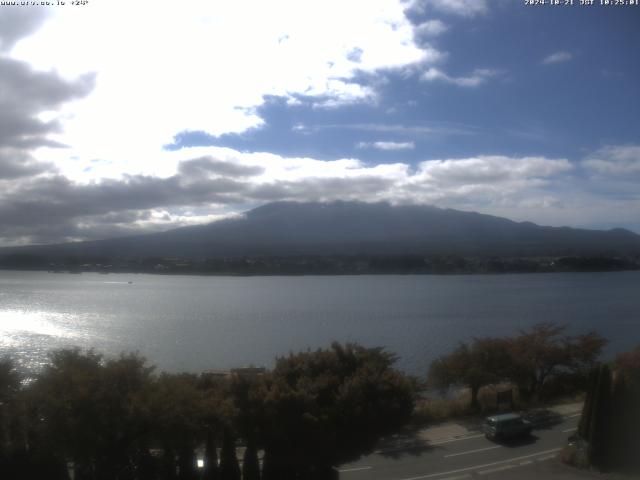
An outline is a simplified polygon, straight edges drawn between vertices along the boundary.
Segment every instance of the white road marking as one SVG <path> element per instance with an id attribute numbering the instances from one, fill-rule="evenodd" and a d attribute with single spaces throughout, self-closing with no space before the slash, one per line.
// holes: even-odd
<path id="1" fill-rule="evenodd" d="M 474 453 L 479 452 L 496 449 L 499 448 L 504 448 L 500 445 L 496 445 L 498 446 L 494 446 L 477 449 L 463 452 L 456 453 L 452 454 L 444 455 L 444 458 L 454 457 L 462 455 L 470 454 Z"/>
<path id="2" fill-rule="evenodd" d="M 446 477 L 439 480 L 462 480 L 471 478 L 471 475 L 469 474 L 464 474 L 464 475 L 452 477 Z"/>
<path id="3" fill-rule="evenodd" d="M 484 434 L 480 434 L 476 435 L 471 435 L 459 438 L 455 438 L 446 440 L 433 442 L 429 442 L 428 445 L 440 445 L 454 442 L 459 441 L 477 438 L 484 437 Z"/>
<path id="4" fill-rule="evenodd" d="M 547 455 L 542 457 L 538 457 L 536 460 L 539 462 L 540 462 L 552 459 L 556 457 L 556 454 L 551 454 L 553 455 Z"/>
<path id="5" fill-rule="evenodd" d="M 581 416 L 581 413 L 578 413 L 574 414 L 566 416 L 566 418 L 572 418 L 576 417 Z"/>
<path id="6" fill-rule="evenodd" d="M 368 470 L 372 468 L 371 466 L 363 466 L 361 467 L 356 467 L 344 469 L 339 469 L 338 471 L 341 473 L 353 472 L 358 471 Z"/>
<path id="7" fill-rule="evenodd" d="M 508 464 L 510 465 L 499 466 L 501 467 L 496 467 L 491 469 L 478 471 L 478 475 L 483 475 L 493 473 L 510 469 L 516 467 L 516 465 Z"/>
<path id="8" fill-rule="evenodd" d="M 521 462 L 520 461 L 519 465 L 523 466 L 532 464 L 534 462 L 530 460 L 526 460 Z"/>
<path id="9" fill-rule="evenodd" d="M 477 465 L 445 472 L 434 473 L 421 476 L 406 478 L 401 480 L 419 480 L 452 474 L 475 470 L 516 461 L 560 451 L 562 447 L 556 448 L 531 454 L 512 458 L 481 465 Z"/>
<path id="10" fill-rule="evenodd" d="M 573 427 L 571 428 L 570 428 L 562 430 L 562 433 L 566 433 L 577 430 L 577 427 Z"/>

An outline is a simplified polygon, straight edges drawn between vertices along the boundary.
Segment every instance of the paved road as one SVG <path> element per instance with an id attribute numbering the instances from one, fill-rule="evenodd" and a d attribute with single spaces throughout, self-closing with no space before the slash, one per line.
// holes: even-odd
<path id="1" fill-rule="evenodd" d="M 580 414 L 574 414 L 560 419 L 555 424 L 536 428 L 530 438 L 522 439 L 507 443 L 495 443 L 486 439 L 480 432 L 469 432 L 465 437 L 445 439 L 429 442 L 417 438 L 412 442 L 407 443 L 406 437 L 400 445 L 390 447 L 339 468 L 341 480 L 461 480 L 475 478 L 490 478 L 497 475 L 503 478 L 519 478 L 518 469 L 531 472 L 531 468 L 557 457 L 562 447 L 566 445 L 567 437 L 576 430 Z"/>

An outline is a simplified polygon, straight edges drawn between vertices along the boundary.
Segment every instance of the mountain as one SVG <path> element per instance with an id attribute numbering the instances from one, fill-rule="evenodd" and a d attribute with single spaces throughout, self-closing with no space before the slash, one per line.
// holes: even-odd
<path id="1" fill-rule="evenodd" d="M 541 226 L 528 222 L 521 223 L 490 215 L 426 206 L 394 206 L 384 203 L 337 202 L 329 203 L 276 202 L 248 211 L 242 217 L 223 220 L 204 225 L 180 228 L 160 233 L 95 241 L 1 249 L 0 253 L 28 253 L 53 256 L 71 255 L 88 256 L 133 257 L 161 256 L 190 258 L 252 256 L 386 254 L 450 254 L 472 256 L 547 256 L 640 254 L 640 236 L 622 228 L 605 231 Z"/>

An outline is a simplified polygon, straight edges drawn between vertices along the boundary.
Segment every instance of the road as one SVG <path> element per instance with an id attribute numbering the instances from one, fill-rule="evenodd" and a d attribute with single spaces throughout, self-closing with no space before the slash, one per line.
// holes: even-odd
<path id="1" fill-rule="evenodd" d="M 558 418 L 554 424 L 536 428 L 531 436 L 507 443 L 493 443 L 477 431 L 460 438 L 453 438 L 430 442 L 404 439 L 396 445 L 392 445 L 363 458 L 356 462 L 344 465 L 339 468 L 341 480 L 461 480 L 476 478 L 489 478 L 500 472 L 512 472 L 507 478 L 519 478 L 518 469 L 528 470 L 542 462 L 546 462 L 556 457 L 567 441 L 567 437 L 575 431 L 579 420 L 579 414 L 574 414 L 567 417 Z"/>

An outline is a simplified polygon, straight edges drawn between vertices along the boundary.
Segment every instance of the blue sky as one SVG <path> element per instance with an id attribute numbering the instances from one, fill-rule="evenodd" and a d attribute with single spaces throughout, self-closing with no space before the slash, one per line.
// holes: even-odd
<path id="1" fill-rule="evenodd" d="M 442 81 L 424 82 L 419 72 L 391 71 L 376 75 L 363 75 L 355 81 L 375 89 L 379 95 L 376 102 L 326 109 L 314 108 L 314 98 L 299 97 L 301 105 L 288 105 L 285 97 L 268 97 L 255 111 L 266 124 L 248 131 L 217 136 L 200 131 L 181 132 L 167 148 L 213 145 L 248 151 L 268 151 L 284 155 L 307 155 L 320 158 L 357 157 L 367 162 L 416 161 L 430 157 L 443 158 L 483 154 L 559 156 L 578 159 L 605 145 L 638 142 L 640 101 L 640 57 L 633 46 L 640 44 L 640 8 L 584 7 L 524 7 L 521 2 L 496 1 L 482 14 L 464 16 L 437 12 L 431 15 L 410 14 L 411 21 L 416 24 L 435 19 L 446 25 L 448 30 L 427 41 L 448 54 L 445 70 L 451 77 L 469 77 L 477 69 L 489 69 L 495 73 L 477 85 L 465 87 Z M 413 143 L 414 148 L 399 151 L 362 148 L 362 144 L 376 141 Z M 387 131 L 382 128 L 391 125 L 407 128 Z"/>
<path id="2" fill-rule="evenodd" d="M 273 200 L 311 201 L 352 200 L 427 204 L 478 211 L 541 224 L 597 228 L 625 227 L 640 233 L 640 55 L 640 6 L 571 6 L 529 5 L 517 0 L 379 0 L 343 2 L 188 1 L 183 6 L 96 0 L 83 7 L 0 7 L 0 87 L 11 93 L 0 98 L 0 125 L 0 182 L 6 186 L 0 196 L 0 244 L 74 240 L 128 234 L 212 221 Z"/>

